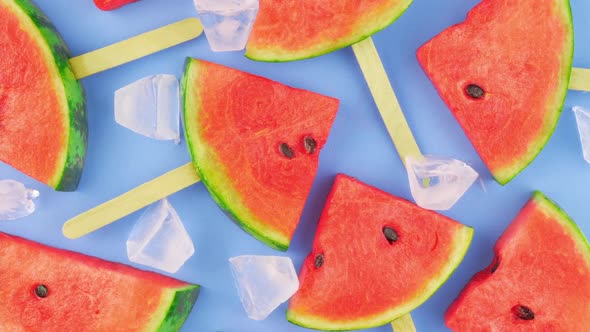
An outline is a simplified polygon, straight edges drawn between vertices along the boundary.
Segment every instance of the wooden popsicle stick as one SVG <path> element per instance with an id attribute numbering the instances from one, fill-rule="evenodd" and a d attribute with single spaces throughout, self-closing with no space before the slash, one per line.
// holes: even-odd
<path id="1" fill-rule="evenodd" d="M 70 64 L 77 79 L 79 79 L 110 69 L 135 60 L 196 38 L 201 35 L 203 31 L 203 27 L 200 21 L 196 18 L 188 18 L 136 36 L 125 40 L 70 59 Z"/>
<path id="2" fill-rule="evenodd" d="M 573 68 L 570 81 L 569 89 L 571 90 L 586 91 L 590 92 L 590 69 L 578 68 Z"/>
<path id="3" fill-rule="evenodd" d="M 163 175 L 139 186 L 115 198 L 85 212 L 67 221 L 63 226 L 62 231 L 65 237 L 72 239 L 78 238 L 105 226 L 142 208 L 194 184 L 201 180 L 191 162 L 186 164 Z"/>
<path id="4" fill-rule="evenodd" d="M 416 329 L 412 318 L 410 314 L 407 314 L 403 316 L 392 322 L 391 323 L 392 328 L 393 332 L 416 332 Z"/>
<path id="5" fill-rule="evenodd" d="M 399 155 L 404 165 L 406 157 L 410 156 L 418 158 L 423 156 L 417 144 L 406 120 L 382 63 L 376 48 L 371 37 L 352 45 L 353 50 L 385 125 Z"/>
<path id="6" fill-rule="evenodd" d="M 370 37 L 360 42 L 352 45 L 353 50 L 386 127 L 389 133 L 401 160 L 405 164 L 406 157 L 410 156 L 418 158 L 423 156 L 416 142 L 403 113 L 380 58 L 377 50 L 371 38 Z M 410 313 L 401 317 L 391 323 L 392 327 L 395 332 L 416 332 L 416 330 Z M 426 186 L 430 183 L 425 182 Z"/>

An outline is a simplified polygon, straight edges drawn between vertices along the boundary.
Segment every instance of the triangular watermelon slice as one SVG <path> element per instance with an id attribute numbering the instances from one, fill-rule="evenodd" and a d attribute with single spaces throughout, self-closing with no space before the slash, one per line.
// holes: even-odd
<path id="1" fill-rule="evenodd" d="M 160 275 L 135 269 L 125 265 L 110 262 L 68 251 L 53 248 L 24 239 L 0 233 L 0 312 L 0 331 L 40 331 L 44 332 L 87 331 L 178 331 L 190 313 L 199 293 L 199 285 L 193 285 Z"/>
<path id="2" fill-rule="evenodd" d="M 292 0 L 288 1 L 280 0 L 260 0 L 260 9 L 248 41 L 246 56 L 252 59 L 262 61 L 289 61 L 319 56 L 350 45 L 368 37 L 388 26 L 404 13 L 413 0 L 375 0 L 369 1 L 347 0 Z"/>
<path id="3" fill-rule="evenodd" d="M 541 193 L 537 191 L 496 243 L 495 250 L 495 258 L 490 266 L 476 275 L 446 312 L 446 323 L 454 331 L 460 332 L 483 331 L 577 331 L 588 331 L 590 324 L 590 247 L 586 239 L 573 221 L 556 205 Z"/>
<path id="4" fill-rule="evenodd" d="M 8 164 L 39 181 L 59 190 L 68 191 L 75 190 L 81 177 L 87 142 L 87 125 L 84 94 L 81 86 L 75 78 L 69 65 L 69 51 L 54 27 L 40 10 L 28 0 L 0 0 L 0 160 Z"/>
<path id="5" fill-rule="evenodd" d="M 407 314 L 428 299 L 447 279 L 463 259 L 472 238 L 473 230 L 433 211 L 423 209 L 405 200 L 390 195 L 347 176 L 338 174 L 321 217 L 311 253 L 304 262 L 300 275 L 300 289 L 290 301 L 287 317 L 290 322 L 309 328 L 324 330 L 347 330 L 367 328 L 385 324 Z"/>
<path id="6" fill-rule="evenodd" d="M 298 223 L 318 167 L 319 154 L 327 139 L 339 105 L 338 100 L 304 90 L 292 88 L 270 80 L 209 62 L 188 58 L 182 84 L 184 100 L 184 120 L 186 137 L 193 161 L 204 183 L 215 200 L 242 228 L 271 247 L 286 251 Z"/>
<path id="7" fill-rule="evenodd" d="M 477 151 L 499 183 L 506 184 L 531 163 L 547 142 L 555 128 L 563 106 L 568 87 L 573 55 L 573 34 L 572 19 L 568 0 L 528 0 L 510 1 L 484 0 L 469 13 L 465 22 L 449 28 L 422 46 L 417 53 L 419 62 L 456 118 Z"/>

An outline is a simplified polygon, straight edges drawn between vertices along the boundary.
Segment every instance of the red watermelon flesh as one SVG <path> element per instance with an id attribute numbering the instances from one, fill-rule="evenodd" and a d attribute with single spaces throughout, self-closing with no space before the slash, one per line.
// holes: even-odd
<path id="1" fill-rule="evenodd" d="M 116 9 L 131 3 L 139 1 L 140 0 L 94 0 L 95 5 L 100 9 L 104 11 L 108 11 Z"/>
<path id="2" fill-rule="evenodd" d="M 495 259 L 489 267 L 475 275 L 448 310 L 445 317 L 447 325 L 454 331 L 556 331 L 587 331 L 590 326 L 590 248 L 588 242 L 572 220 L 556 205 L 541 193 L 536 192 L 495 245 Z"/>
<path id="3" fill-rule="evenodd" d="M 569 0 L 528 0 L 510 1 L 484 0 L 469 13 L 465 22 L 451 27 L 444 31 L 422 46 L 417 53 L 419 62 L 456 118 L 475 148 L 498 182 L 504 185 L 531 163 L 547 142 L 555 128 L 563 106 L 568 87 L 573 55 L 573 29 Z"/>
<path id="4" fill-rule="evenodd" d="M 160 275 L 135 269 L 125 265 L 104 261 L 96 258 L 50 247 L 6 234 L 0 233 L 0 299 L 0 331 L 56 332 L 103 331 L 178 331 L 191 311 L 199 292 L 199 286 L 193 285 Z M 45 286 L 46 294 L 37 292 L 38 286 Z"/>
<path id="5" fill-rule="evenodd" d="M 320 152 L 326 142 L 339 105 L 338 100 L 311 92 L 286 86 L 274 81 L 202 60 L 188 59 L 183 82 L 185 133 L 193 161 L 204 183 L 215 200 L 242 228 L 271 247 L 286 251 L 298 223 L 318 167 Z"/>
<path id="6" fill-rule="evenodd" d="M 287 314 L 288 321 L 309 328 L 324 330 L 347 330 L 367 328 L 385 324 L 410 312 L 430 297 L 447 279 L 463 259 L 471 241 L 473 230 L 433 211 L 423 209 L 405 200 L 390 195 L 344 175 L 338 175 L 321 217 L 311 253 L 304 262 L 300 274 L 300 289 L 291 300 Z M 386 235 L 386 227 L 395 231 L 395 239 Z"/>
<path id="7" fill-rule="evenodd" d="M 75 78 L 69 65 L 69 51 L 54 27 L 40 10 L 28 0 L 0 0 L 0 160 L 8 164 L 39 181 L 59 190 L 68 191 L 75 190 L 80 179 L 84 162 L 87 139 L 87 129 L 84 94 L 81 86 Z"/>
<path id="8" fill-rule="evenodd" d="M 267 61 L 289 61 L 318 56 L 350 45 L 368 37 L 388 26 L 405 12 L 413 0 L 325 0 L 321 1 L 313 0 L 260 0 L 260 9 L 248 41 L 246 56 L 254 60 Z"/>

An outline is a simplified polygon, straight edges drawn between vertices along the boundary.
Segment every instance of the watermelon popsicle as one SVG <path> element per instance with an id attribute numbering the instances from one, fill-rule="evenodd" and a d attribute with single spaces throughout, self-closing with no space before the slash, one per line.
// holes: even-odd
<path id="1" fill-rule="evenodd" d="M 7 32 L 0 35 L 0 44 L 11 46 L 3 48 L 0 66 L 0 106 L 2 112 L 2 127 L 0 131 L 0 160 L 34 179 L 59 191 L 72 191 L 76 190 L 82 174 L 86 154 L 87 140 L 87 127 L 85 94 L 79 79 L 128 62 L 196 37 L 201 34 L 202 28 L 197 18 L 188 19 L 95 51 L 71 59 L 68 48 L 55 27 L 38 7 L 28 0 L 0 0 L 0 30 Z M 47 124 L 33 131 L 29 130 L 31 121 Z"/>

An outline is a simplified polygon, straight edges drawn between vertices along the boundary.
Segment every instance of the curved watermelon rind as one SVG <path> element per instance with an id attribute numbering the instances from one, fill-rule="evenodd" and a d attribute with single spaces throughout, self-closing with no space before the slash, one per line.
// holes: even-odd
<path id="1" fill-rule="evenodd" d="M 335 331 L 341 331 L 362 329 L 366 329 L 387 324 L 409 313 L 429 299 L 450 277 L 458 267 L 463 260 L 470 246 L 474 231 L 472 227 L 464 226 L 457 230 L 455 235 L 454 244 L 452 252 L 449 256 L 446 266 L 443 267 L 439 276 L 432 279 L 430 287 L 419 294 L 411 301 L 404 306 L 388 312 L 376 314 L 374 317 L 366 317 L 350 322 L 335 322 L 324 319 L 320 317 L 304 314 L 298 314 L 295 309 L 289 307 L 286 314 L 287 320 L 292 323 L 307 328 Z"/>
<path id="2" fill-rule="evenodd" d="M 195 303 L 199 295 L 200 289 L 200 285 L 191 285 L 181 289 L 177 289 L 169 295 L 174 298 L 168 302 L 170 305 L 166 310 L 162 312 L 164 317 L 159 319 L 156 314 L 154 316 L 154 320 L 156 324 L 161 322 L 157 328 L 156 332 L 179 331 L 190 314 Z"/>
<path id="3" fill-rule="evenodd" d="M 193 113 L 196 117 L 200 109 L 197 105 L 192 105 L 188 98 L 190 94 L 189 91 L 193 75 L 197 75 L 198 60 L 188 57 L 185 62 L 185 68 L 183 76 L 181 80 L 181 88 L 183 103 L 183 117 L 185 125 L 185 137 L 193 162 L 194 167 L 211 196 L 218 205 L 230 219 L 256 239 L 279 251 L 287 251 L 290 241 L 287 237 L 275 232 L 271 232 L 267 229 L 254 227 L 247 222 L 243 216 L 229 206 L 235 206 L 238 204 L 230 204 L 221 198 L 221 196 L 215 191 L 218 186 L 214 180 L 209 177 L 209 172 L 203 168 L 204 159 L 211 159 L 215 156 L 209 156 L 210 152 L 206 148 L 198 136 L 198 131 L 193 129 L 193 125 L 198 121 L 186 121 L 192 116 L 188 113 Z M 217 163 L 216 167 L 224 167 Z M 265 231 L 265 234 L 261 233 L 261 229 Z"/>
<path id="4" fill-rule="evenodd" d="M 559 205 L 539 191 L 535 191 L 531 199 L 537 204 L 537 208 L 541 209 L 545 213 L 550 215 L 564 227 L 571 235 L 581 252 L 584 254 L 589 266 L 590 266 L 590 244 L 584 234 L 575 222 Z"/>
<path id="5" fill-rule="evenodd" d="M 48 185 L 59 191 L 74 191 L 79 183 L 84 165 L 87 143 L 87 123 L 85 99 L 85 94 L 81 85 L 75 77 L 69 63 L 71 55 L 69 50 L 55 27 L 37 6 L 27 0 L 13 0 L 28 17 L 29 17 L 43 39 L 44 46 L 48 47 L 60 76 L 68 105 L 68 125 L 69 129 L 67 150 L 63 167 L 62 169 L 56 170 L 56 174 L 50 179 Z"/>
<path id="6" fill-rule="evenodd" d="M 565 59 L 568 60 L 562 64 L 564 68 L 569 68 L 564 74 L 563 80 L 558 90 L 561 91 L 561 98 L 558 93 L 555 116 L 554 120 L 548 122 L 541 132 L 539 140 L 531 144 L 537 147 L 528 152 L 530 158 L 524 158 L 523 162 L 512 167 L 501 169 L 491 173 L 499 184 L 505 185 L 511 181 L 532 163 L 541 152 L 552 136 L 557 126 L 559 120 L 561 116 L 569 88 L 569 84 L 573 65 L 574 48 L 573 27 L 573 18 L 571 8 L 569 1 L 564 1 L 566 8 L 562 11 L 566 16 L 566 21 L 570 30 L 569 36 L 570 40 L 569 56 Z"/>
<path id="7" fill-rule="evenodd" d="M 403 15 L 413 2 L 413 0 L 404 0 L 400 8 L 394 8 L 396 9 L 389 18 L 377 23 L 373 20 L 366 20 L 371 23 L 358 23 L 357 26 L 366 27 L 373 25 L 368 31 L 364 31 L 360 33 L 349 36 L 336 43 L 328 43 L 329 46 L 323 47 L 317 47 L 317 50 L 307 49 L 296 52 L 291 52 L 288 50 L 279 50 L 281 49 L 272 50 L 271 47 L 264 48 L 254 47 L 249 41 L 246 48 L 245 57 L 254 61 L 269 62 L 285 62 L 301 60 L 317 57 L 336 51 L 362 41 L 383 30 L 392 24 Z"/>

